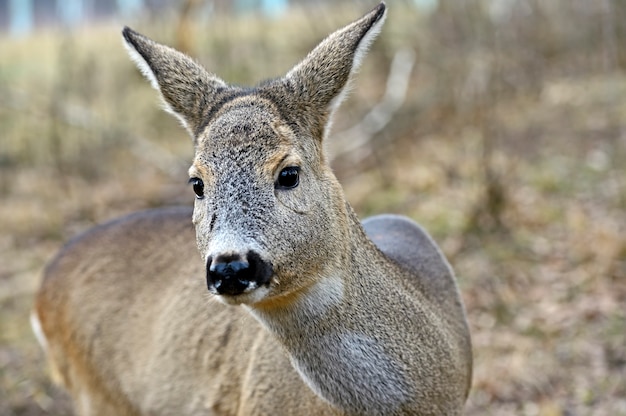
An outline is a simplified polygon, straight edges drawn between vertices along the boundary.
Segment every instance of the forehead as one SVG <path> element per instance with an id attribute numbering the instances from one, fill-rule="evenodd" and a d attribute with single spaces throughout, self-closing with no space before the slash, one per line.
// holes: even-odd
<path id="1" fill-rule="evenodd" d="M 286 124 L 280 117 L 270 102 L 256 97 L 241 97 L 228 102 L 219 112 L 198 139 L 197 151 L 217 155 L 224 152 L 232 153 L 235 149 L 240 156 L 243 149 L 254 150 L 260 153 L 272 152 L 293 144 L 292 135 Z"/>

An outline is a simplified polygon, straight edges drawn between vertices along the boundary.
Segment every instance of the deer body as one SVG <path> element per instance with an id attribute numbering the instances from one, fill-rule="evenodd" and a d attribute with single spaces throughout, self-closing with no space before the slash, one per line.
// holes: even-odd
<path id="1" fill-rule="evenodd" d="M 450 266 L 427 233 L 404 217 L 380 216 L 359 223 L 326 161 L 323 146 L 331 117 L 355 68 L 384 21 L 385 7 L 383 3 L 366 16 L 331 35 L 283 78 L 249 89 L 231 87 L 183 55 L 125 28 L 127 46 L 145 75 L 160 92 L 169 111 L 178 117 L 193 137 L 196 153 L 189 175 L 197 198 L 193 213 L 187 209 L 164 209 L 135 214 L 95 228 L 69 243 L 47 267 L 32 321 L 58 378 L 68 388 L 80 415 L 154 415 L 385 414 L 460 415 L 471 381 L 471 346 L 463 307 Z"/>

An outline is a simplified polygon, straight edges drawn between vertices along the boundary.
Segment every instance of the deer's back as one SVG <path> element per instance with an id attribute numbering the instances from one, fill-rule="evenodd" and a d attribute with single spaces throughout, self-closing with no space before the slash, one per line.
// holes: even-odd
<path id="1" fill-rule="evenodd" d="M 452 270 L 447 261 L 433 240 L 423 228 L 413 221 L 403 216 L 387 214 L 367 218 L 362 222 L 367 235 L 382 252 L 389 258 L 411 273 L 416 279 L 412 282 L 418 285 L 428 298 L 446 306 L 456 305 L 459 313 L 463 309 L 458 301 L 458 291 Z"/>
<path id="2" fill-rule="evenodd" d="M 378 248 L 390 259 L 407 272 L 407 281 L 411 284 L 436 306 L 439 313 L 448 323 L 454 334 L 454 340 L 459 344 L 459 350 L 466 353 L 465 360 L 471 375 L 472 359 L 469 330 L 463 305 L 452 269 L 445 257 L 427 232 L 415 222 L 404 216 L 385 214 L 368 218 L 363 221 L 365 232 Z M 467 388 L 469 392 L 469 383 Z"/>

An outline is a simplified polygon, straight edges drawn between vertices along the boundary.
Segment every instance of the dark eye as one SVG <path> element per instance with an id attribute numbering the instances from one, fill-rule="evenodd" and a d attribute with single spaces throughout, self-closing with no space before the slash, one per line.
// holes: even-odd
<path id="1" fill-rule="evenodd" d="M 194 177 L 189 180 L 189 182 L 192 186 L 195 194 L 198 199 L 202 199 L 204 196 L 204 184 L 202 180 L 200 178 Z"/>
<path id="2" fill-rule="evenodd" d="M 296 187 L 299 183 L 299 174 L 300 168 L 292 166 L 285 168 L 279 173 L 278 178 L 276 184 L 276 189 L 291 189 Z"/>

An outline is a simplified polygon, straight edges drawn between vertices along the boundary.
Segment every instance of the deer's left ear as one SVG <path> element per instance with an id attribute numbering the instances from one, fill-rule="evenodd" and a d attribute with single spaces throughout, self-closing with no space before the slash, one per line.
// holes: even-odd
<path id="1" fill-rule="evenodd" d="M 330 117 L 333 111 L 338 107 L 345 95 L 351 76 L 359 67 L 370 45 L 382 28 L 386 15 L 386 7 L 384 1 L 360 19 L 333 33 L 321 42 L 306 58 L 286 74 L 286 81 L 290 83 L 297 97 L 303 102 L 312 103 L 321 114 Z"/>

